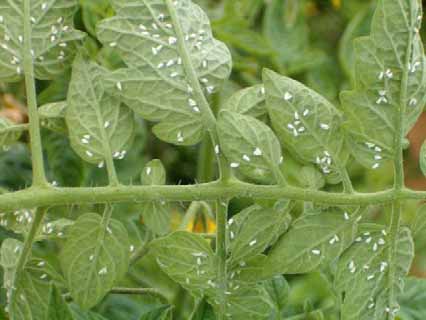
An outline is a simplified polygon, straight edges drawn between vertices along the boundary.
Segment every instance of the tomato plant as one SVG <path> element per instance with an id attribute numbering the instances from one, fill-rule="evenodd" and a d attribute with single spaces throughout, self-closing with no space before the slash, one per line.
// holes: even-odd
<path id="1" fill-rule="evenodd" d="M 408 276 L 425 227 L 425 209 L 421 206 L 410 224 L 404 219 L 404 209 L 426 200 L 426 192 L 407 188 L 403 154 L 410 144 L 407 136 L 421 116 L 426 100 L 426 61 L 421 37 L 422 5 L 419 0 L 390 0 L 317 3 L 310 1 L 226 1 L 218 3 L 186 0 L 115 0 L 98 2 L 69 0 L 0 0 L 0 79 L 9 91 L 17 94 L 22 83 L 27 107 L 15 107 L 15 118 L 6 111 L 0 118 L 0 143 L 5 155 L 26 144 L 11 162 L 28 160 L 31 178 L 16 187 L 7 182 L 0 195 L 1 255 L 6 320 L 121 319 L 396 319 L 424 319 L 423 294 L 424 282 Z M 357 13 L 343 35 L 338 54 L 343 68 L 337 70 L 325 49 L 315 43 L 308 31 L 332 21 L 337 10 Z M 357 189 L 356 176 L 378 171 L 390 185 L 376 190 L 369 185 Z M 300 303 L 294 303 L 297 287 L 312 282 L 325 297 L 317 299 L 304 287 Z M 198 173 L 180 160 L 170 162 L 177 152 L 196 159 Z M 172 183 L 170 175 L 193 179 L 193 183 Z M 419 164 L 423 172 L 426 165 L 426 147 L 421 148 Z M 318 17 L 320 10 L 329 10 L 329 16 Z M 346 77 L 346 86 L 339 86 L 339 77 Z M 168 150 L 157 159 L 158 150 Z"/>

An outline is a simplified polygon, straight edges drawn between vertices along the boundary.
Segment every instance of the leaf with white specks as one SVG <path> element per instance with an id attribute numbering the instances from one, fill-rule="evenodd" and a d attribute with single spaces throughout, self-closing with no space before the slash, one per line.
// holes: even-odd
<path id="1" fill-rule="evenodd" d="M 263 208 L 257 205 L 253 205 L 240 212 L 229 220 L 227 228 L 228 233 L 230 256 L 228 263 L 229 268 L 235 267 L 236 265 L 244 262 L 261 253 L 276 240 L 279 236 L 287 230 L 290 225 L 291 217 L 286 210 L 282 212 L 269 208 Z"/>
<path id="2" fill-rule="evenodd" d="M 335 287 L 342 299 L 342 319 L 349 320 L 382 320 L 388 316 L 393 319 L 399 309 L 397 297 L 402 291 L 405 277 L 409 271 L 414 254 L 414 246 L 410 230 L 402 227 L 396 236 L 395 249 L 391 248 L 391 241 L 384 227 L 375 225 L 364 225 L 359 228 L 363 231 L 355 243 L 344 253 L 339 261 L 335 281 Z"/>
<path id="3" fill-rule="evenodd" d="M 56 102 L 43 105 L 38 109 L 39 117 L 41 121 L 42 126 L 47 128 L 53 131 L 61 133 L 67 133 L 67 127 L 65 121 L 65 117 L 67 105 L 67 101 L 59 101 L 61 102 Z"/>
<path id="4" fill-rule="evenodd" d="M 74 29 L 73 21 L 74 15 L 78 8 L 78 2 L 75 0 L 32 0 L 30 11 L 32 55 L 34 58 L 34 69 L 36 78 L 46 80 L 51 79 L 63 73 L 64 69 L 70 65 L 74 59 L 75 53 L 80 41 L 84 38 L 84 33 Z M 3 0 L 0 3 L 0 79 L 4 81 L 16 81 L 22 78 L 24 69 L 23 61 L 24 51 L 24 23 L 25 19 L 24 12 L 24 0 L 9 1 Z"/>
<path id="5" fill-rule="evenodd" d="M 0 147 L 6 148 L 11 145 L 18 141 L 21 136 L 23 129 L 22 131 L 22 126 L 16 125 L 8 119 L 4 117 L 0 117 Z"/>
<path id="6" fill-rule="evenodd" d="M 395 154 L 400 151 L 401 145 L 396 145 L 396 137 L 400 135 L 405 136 L 417 120 L 426 102 L 426 61 L 422 42 L 418 32 L 422 18 L 421 5 L 418 0 L 379 0 L 373 20 L 371 35 L 357 39 L 354 44 L 355 50 L 355 87 L 353 91 L 343 92 L 341 98 L 347 120 L 345 127 L 348 133 L 350 149 L 353 155 L 360 163 L 369 168 L 375 169 L 381 166 L 383 161 L 394 159 Z"/>
<path id="7" fill-rule="evenodd" d="M 273 128 L 276 132 L 282 144 L 296 156 L 303 161 L 316 164 L 325 175 L 340 174 L 346 160 L 344 145 L 344 135 L 341 127 L 342 117 L 338 110 L 322 96 L 298 82 L 265 69 L 263 76 L 266 94 L 266 101 Z"/>
<path id="8" fill-rule="evenodd" d="M 344 250 L 350 246 L 356 237 L 357 227 L 357 223 L 349 214 L 345 214 L 340 208 L 335 209 L 329 209 L 323 212 L 313 212 L 302 216 L 293 223 L 288 232 L 281 237 L 268 253 L 264 266 L 263 272 L 265 277 L 278 274 L 297 274 L 311 272 L 334 261 L 341 255 Z"/>
<path id="9" fill-rule="evenodd" d="M 265 102 L 265 91 L 264 86 L 261 84 L 246 88 L 238 91 L 229 98 L 226 102 L 222 108 L 227 110 L 245 115 L 248 115 L 257 118 L 262 116 L 267 113 Z"/>
<path id="10" fill-rule="evenodd" d="M 159 122 L 152 131 L 162 140 L 179 145 L 192 145 L 200 141 L 205 132 L 204 119 L 210 111 L 205 109 L 205 96 L 214 93 L 228 77 L 231 70 L 231 57 L 229 51 L 224 44 L 214 39 L 208 17 L 199 6 L 188 0 L 177 1 L 165 0 L 139 0 L 131 2 L 120 0 L 113 0 L 116 16 L 102 21 L 98 26 L 98 36 L 103 45 L 115 48 L 129 68 L 116 71 L 109 78 L 109 85 L 133 110 L 149 121 Z"/>
<path id="11" fill-rule="evenodd" d="M 109 94 L 103 84 L 103 80 L 108 71 L 92 62 L 86 60 L 80 55 L 76 60 L 73 66 L 73 73 L 68 94 L 65 119 L 69 130 L 69 134 L 72 147 L 77 153 L 81 157 L 88 162 L 102 166 L 108 158 L 123 159 L 132 143 L 134 136 L 134 119 L 133 112 L 121 103 L 120 99 Z"/>
<path id="12" fill-rule="evenodd" d="M 170 208 L 167 202 L 159 201 L 150 201 L 142 203 L 141 207 L 142 215 L 144 223 L 146 224 L 148 228 L 158 235 L 166 235 L 170 230 Z M 142 184 L 147 185 L 165 185 L 166 181 L 166 173 L 163 165 L 161 161 L 157 159 L 155 159 L 146 164 L 146 165 L 142 172 L 141 177 Z"/>
<path id="13" fill-rule="evenodd" d="M 172 279 L 191 292 L 194 296 L 201 297 L 208 291 L 214 290 L 216 281 L 216 277 L 217 265 L 216 258 L 207 240 L 198 235 L 192 233 L 177 231 L 165 237 L 154 240 L 151 246 L 156 256 L 157 262 L 161 269 L 169 275 Z"/>
<path id="14" fill-rule="evenodd" d="M 107 218 L 104 214 L 104 218 L 94 213 L 88 213 L 79 217 L 75 224 L 70 228 L 66 242 L 60 254 L 60 260 L 62 269 L 64 273 L 68 288 L 74 301 L 80 306 L 85 309 L 91 308 L 99 302 L 112 288 L 116 282 L 122 278 L 127 271 L 129 263 L 130 251 L 130 246 L 127 232 L 123 225 L 119 221 Z"/>
<path id="15" fill-rule="evenodd" d="M 272 130 L 266 125 L 260 121 L 250 116 L 243 115 L 225 110 L 219 113 L 217 125 L 220 143 L 220 148 L 230 163 L 230 166 L 238 171 L 248 178 L 262 182 L 267 182 L 274 179 L 281 184 L 281 178 L 280 165 L 283 159 L 282 156 L 280 143 Z"/>

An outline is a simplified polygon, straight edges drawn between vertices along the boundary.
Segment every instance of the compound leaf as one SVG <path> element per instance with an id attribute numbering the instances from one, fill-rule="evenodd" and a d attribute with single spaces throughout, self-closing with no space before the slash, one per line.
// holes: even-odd
<path id="1" fill-rule="evenodd" d="M 107 71 L 101 67 L 79 56 L 76 60 L 73 66 L 73 72 L 68 95 L 66 113 L 66 122 L 69 129 L 69 133 L 72 147 L 83 159 L 91 163 L 98 164 L 101 168 L 107 159 L 112 157 L 118 159 L 123 159 L 134 138 L 134 118 L 133 113 L 130 109 L 123 105 L 119 99 L 109 94 L 104 86 L 103 81 Z"/>
<path id="2" fill-rule="evenodd" d="M 231 167 L 236 169 L 244 175 L 252 179 L 265 182 L 275 179 L 280 183 L 281 175 L 279 166 L 282 161 L 282 156 L 280 143 L 271 129 L 266 125 L 260 121 L 252 117 L 243 115 L 233 112 L 224 110 L 219 115 L 217 126 L 221 148 L 230 163 Z"/>
<path id="3" fill-rule="evenodd" d="M 154 240 L 152 244 L 153 251 L 156 255 L 157 262 L 161 269 L 169 275 L 173 280 L 177 282 L 195 296 L 201 297 L 209 290 L 215 289 L 216 275 L 216 258 L 208 242 L 200 236 L 192 233 L 184 232 L 179 231 L 171 234 L 166 237 Z"/>
<path id="4" fill-rule="evenodd" d="M 0 147 L 6 148 L 17 141 L 18 141 L 21 136 L 22 132 L 24 130 L 22 126 L 16 125 L 11 121 L 8 119 L 4 117 L 0 117 Z"/>
<path id="5" fill-rule="evenodd" d="M 303 161 L 317 164 L 324 174 L 340 173 L 345 161 L 344 138 L 341 126 L 342 119 L 341 115 L 333 105 L 320 95 L 296 81 L 278 74 L 266 69 L 263 74 L 263 80 L 265 85 L 267 106 L 274 130 L 276 131 L 282 144 Z"/>
<path id="6" fill-rule="evenodd" d="M 84 37 L 84 33 L 74 29 L 73 24 L 73 17 L 78 8 L 78 2 L 75 0 L 58 0 L 44 1 L 38 0 L 36 1 L 31 1 L 31 41 L 35 75 L 36 78 L 45 80 L 52 79 L 56 76 L 63 73 L 65 68 L 73 61 L 76 49 L 79 43 Z M 0 40 L 0 79 L 7 81 L 17 81 L 23 76 L 24 37 L 23 33 L 25 17 L 24 14 L 24 0 L 10 1 L 4 0 L 0 2 Z"/>
<path id="7" fill-rule="evenodd" d="M 297 274 L 310 272 L 316 270 L 319 266 L 324 266 L 338 258 L 346 248 L 348 248 L 354 240 L 357 232 L 357 223 L 345 212 L 344 214 L 341 209 L 330 210 L 323 212 L 313 212 L 304 215 L 294 222 L 288 232 L 283 235 L 271 249 L 265 262 L 264 272 L 266 275 L 285 274 Z"/>
<path id="8" fill-rule="evenodd" d="M 362 227 L 363 233 L 350 248 L 344 253 L 339 261 L 335 281 L 336 290 L 344 296 L 342 303 L 342 318 L 348 320 L 385 319 L 389 314 L 393 317 L 399 310 L 398 304 L 396 300 L 403 288 L 404 278 L 409 271 L 414 254 L 414 245 L 409 228 L 401 228 L 396 237 L 395 247 L 392 249 L 392 242 L 383 227 L 367 225 Z"/>
<path id="9" fill-rule="evenodd" d="M 416 0 L 401 1 L 397 0 L 380 0 L 373 18 L 371 36 L 357 39 L 355 43 L 355 90 L 342 93 L 341 98 L 347 119 L 346 127 L 349 137 L 350 148 L 354 157 L 367 168 L 378 169 L 385 160 L 394 159 L 395 154 L 400 151 L 401 145 L 396 145 L 396 136 L 401 135 L 406 135 L 418 118 L 423 109 L 426 99 L 426 63 L 422 41 L 418 32 L 421 22 L 421 4 Z"/>
<path id="10" fill-rule="evenodd" d="M 123 225 L 117 220 L 104 218 L 94 213 L 88 213 L 81 216 L 69 230 L 67 240 L 60 255 L 60 262 L 67 282 L 67 286 L 75 302 L 83 308 L 87 309 L 96 305 L 113 286 L 126 272 L 128 267 L 130 252 L 130 246 L 127 232 Z"/>
<path id="11" fill-rule="evenodd" d="M 214 39 L 208 18 L 199 6 L 188 0 L 179 1 L 161 0 L 134 1 L 114 0 L 113 5 L 117 13 L 115 17 L 105 20 L 98 25 L 98 36 L 101 42 L 116 49 L 121 55 L 128 68 L 119 70 L 109 77 L 109 82 L 115 93 L 120 95 L 131 108 L 148 120 L 160 123 L 153 128 L 154 133 L 162 140 L 179 145 L 191 145 L 200 141 L 204 134 L 203 117 L 208 117 L 204 95 L 214 93 L 231 72 L 231 59 L 229 51 L 224 44 Z"/>

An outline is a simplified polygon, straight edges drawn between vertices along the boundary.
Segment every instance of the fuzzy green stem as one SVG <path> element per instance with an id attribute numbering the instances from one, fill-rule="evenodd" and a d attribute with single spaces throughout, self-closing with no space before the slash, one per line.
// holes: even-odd
<path id="1" fill-rule="evenodd" d="M 217 276 L 218 284 L 220 295 L 220 301 L 218 316 L 218 320 L 222 320 L 226 319 L 226 297 L 225 293 L 227 290 L 227 277 L 226 260 L 227 256 L 226 237 L 226 229 L 228 209 L 229 200 L 218 200 L 216 203 L 216 222 L 217 226 L 216 245 L 216 254 L 218 258 L 218 265 Z"/>
<path id="2" fill-rule="evenodd" d="M 31 0 L 24 0 L 24 28 L 23 63 L 25 79 L 27 99 L 29 122 L 30 143 L 32 155 L 33 185 L 36 186 L 44 186 L 48 184 L 46 179 L 41 138 L 39 117 L 37 107 L 37 103 L 34 70 L 32 50 L 31 13 Z"/>
<path id="3" fill-rule="evenodd" d="M 214 179 L 213 161 L 214 157 L 214 151 L 212 143 L 210 138 L 206 137 L 203 141 L 201 145 L 199 150 L 197 174 L 197 181 L 202 183 L 210 181 Z"/>

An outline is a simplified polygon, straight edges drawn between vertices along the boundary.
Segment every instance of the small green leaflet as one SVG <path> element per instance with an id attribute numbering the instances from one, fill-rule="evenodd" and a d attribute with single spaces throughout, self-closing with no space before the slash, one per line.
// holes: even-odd
<path id="1" fill-rule="evenodd" d="M 267 182 L 274 179 L 281 184 L 281 179 L 280 165 L 283 160 L 280 143 L 271 129 L 266 125 L 260 121 L 252 117 L 243 115 L 233 112 L 224 110 L 219 115 L 217 126 L 221 148 L 229 162 L 231 167 L 236 169 L 245 176 L 251 179 L 263 182 Z M 216 149 L 216 153 L 222 150 Z"/>
<path id="2" fill-rule="evenodd" d="M 74 301 L 80 306 L 85 309 L 91 308 L 98 303 L 120 278 L 124 276 L 128 268 L 130 252 L 130 246 L 127 232 L 123 225 L 118 221 L 113 219 L 103 218 L 97 214 L 93 213 L 88 213 L 81 216 L 70 229 L 68 233 L 67 240 L 61 252 L 60 257 L 61 266 L 65 276 L 68 288 Z"/>
<path id="3" fill-rule="evenodd" d="M 152 130 L 162 140 L 179 145 L 191 145 L 200 141 L 204 134 L 203 119 L 210 110 L 203 110 L 204 100 L 203 94 L 213 94 L 229 75 L 231 70 L 231 56 L 225 45 L 213 38 L 208 17 L 199 6 L 188 0 L 177 1 L 165 0 L 139 0 L 130 2 L 122 0 L 113 0 L 113 5 L 117 15 L 100 23 L 98 27 L 98 37 L 103 44 L 116 49 L 123 58 L 129 69 L 120 69 L 109 77 L 110 85 L 131 108 L 148 120 L 159 122 Z"/>
<path id="4" fill-rule="evenodd" d="M 378 169 L 384 160 L 393 159 L 395 154 L 402 147 L 395 144 L 395 136 L 400 135 L 405 136 L 417 120 L 426 102 L 426 73 L 424 51 L 418 30 L 422 21 L 421 3 L 417 0 L 379 0 L 372 24 L 372 31 L 371 36 L 357 39 L 355 43 L 356 58 L 355 65 L 355 90 L 342 93 L 341 98 L 347 120 L 345 127 L 349 135 L 350 149 L 353 155 L 360 163 L 369 168 Z M 397 132 L 397 128 L 401 128 L 401 132 Z"/>
<path id="5" fill-rule="evenodd" d="M 31 52 L 34 61 L 35 77 L 38 79 L 49 80 L 62 73 L 67 66 L 73 61 L 76 49 L 80 42 L 84 37 L 84 33 L 74 29 L 73 24 L 73 17 L 78 8 L 78 2 L 75 0 L 52 0 L 48 1 L 40 0 L 33 0 L 31 3 L 31 33 L 32 37 L 31 41 L 32 47 Z M 24 49 L 24 22 L 26 18 L 24 16 L 24 0 L 9 1 L 3 0 L 0 3 L 0 79 L 4 81 L 17 81 L 22 77 L 24 69 L 23 63 Z"/>
<path id="6" fill-rule="evenodd" d="M 168 233 L 170 229 L 170 209 L 167 203 L 162 201 L 150 201 L 142 204 L 141 207 L 144 223 L 155 233 L 159 235 L 164 235 Z M 166 182 L 166 173 L 163 165 L 160 160 L 153 160 L 146 164 L 146 165 L 142 172 L 141 176 L 142 184 L 147 185 L 164 185 Z"/>
<path id="7" fill-rule="evenodd" d="M 303 161 L 316 164 L 326 175 L 340 172 L 340 167 L 344 165 L 346 157 L 344 155 L 344 136 L 340 125 L 342 121 L 341 115 L 333 105 L 317 93 L 294 80 L 277 74 L 269 70 L 264 70 L 263 79 L 265 85 L 267 106 L 273 127 L 283 145 Z"/>
<path id="8" fill-rule="evenodd" d="M 139 320 L 172 320 L 172 307 L 168 305 L 164 305 L 159 307 L 158 307 L 143 314 Z"/>
<path id="9" fill-rule="evenodd" d="M 0 147 L 6 148 L 17 141 L 18 141 L 21 136 L 22 132 L 22 127 L 13 123 L 8 119 L 4 117 L 0 117 Z"/>
<path id="10" fill-rule="evenodd" d="M 51 284 L 48 303 L 48 309 L 47 316 L 46 320 L 74 320 L 74 319 L 68 305 L 66 303 L 63 298 L 60 290 L 55 286 Z"/>
<path id="11" fill-rule="evenodd" d="M 0 264 L 4 270 L 4 285 L 8 292 L 8 309 L 11 320 L 22 320 L 45 319 L 48 311 L 48 303 L 44 298 L 49 296 L 50 282 L 63 283 L 61 276 L 45 261 L 38 259 L 31 259 L 20 273 L 16 276 L 16 267 L 23 247 L 23 243 L 14 239 L 7 239 L 2 242 Z M 11 302 L 11 295 L 13 289 L 13 298 Z"/>
<path id="12" fill-rule="evenodd" d="M 283 233 L 287 231 L 291 221 L 291 217 L 286 211 L 279 212 L 271 208 L 263 208 L 257 205 L 254 205 L 245 209 L 229 220 L 227 226 L 229 242 L 230 242 L 229 248 L 231 253 L 228 263 L 229 267 L 232 268 L 260 254 L 278 238 Z"/>
<path id="13" fill-rule="evenodd" d="M 91 163 L 98 164 L 99 167 L 103 167 L 106 161 L 111 158 L 118 159 L 123 159 L 132 143 L 134 136 L 134 117 L 132 111 L 121 103 L 119 99 L 110 95 L 104 86 L 103 80 L 106 75 L 107 71 L 94 63 L 85 60 L 83 57 L 79 56 L 74 63 L 72 77 L 68 94 L 66 113 L 66 121 L 68 128 L 72 147 L 83 159 Z"/>
<path id="14" fill-rule="evenodd" d="M 339 296 L 344 296 L 342 303 L 342 319 L 349 320 L 383 320 L 388 316 L 392 319 L 399 310 L 397 297 L 402 291 L 405 277 L 409 271 L 414 254 L 414 245 L 409 228 L 401 228 L 396 240 L 395 251 L 391 247 L 391 241 L 386 231 L 381 226 L 373 225 L 364 225 L 360 228 L 362 232 L 353 245 L 344 253 L 339 261 L 335 281 L 336 290 L 340 293 Z"/>
<path id="15" fill-rule="evenodd" d="M 227 304 L 226 313 L 228 319 L 237 320 L 269 320 L 273 311 L 274 306 L 272 301 L 262 284 L 255 285 L 240 287 L 235 287 L 226 293 L 226 306 Z M 210 303 L 211 303 L 215 309 L 219 309 L 219 301 L 210 297 Z"/>
<path id="16" fill-rule="evenodd" d="M 266 114 L 267 112 L 265 101 L 265 91 L 264 86 L 261 84 L 246 88 L 238 91 L 229 98 L 224 105 L 222 109 L 228 110 L 233 112 L 258 118 Z"/>
<path id="17" fill-rule="evenodd" d="M 53 131 L 61 133 L 66 133 L 67 129 L 65 121 L 65 118 L 67 103 L 66 101 L 56 102 L 47 104 L 42 106 L 38 109 L 39 116 L 41 121 L 41 124 L 45 127 Z"/>
<path id="18" fill-rule="evenodd" d="M 288 302 L 290 293 L 290 287 L 286 279 L 282 275 L 278 275 L 264 282 L 265 287 L 279 314 L 281 314 Z"/>
<path id="19" fill-rule="evenodd" d="M 329 209 L 323 212 L 316 211 L 305 214 L 294 222 L 288 232 L 284 234 L 272 248 L 268 254 L 263 271 L 265 276 L 280 274 L 297 274 L 311 272 L 336 260 L 342 253 L 347 248 L 351 245 L 356 236 L 357 228 L 357 224 L 349 214 L 338 208 L 339 209 Z"/>
<path id="20" fill-rule="evenodd" d="M 201 297 L 209 290 L 213 290 L 216 286 L 216 271 L 217 269 L 215 256 L 208 242 L 199 235 L 186 232 L 176 232 L 165 237 L 152 241 L 152 251 L 156 253 L 157 261 L 162 270 L 168 274 L 172 279 L 180 284 L 192 294 L 197 297 Z"/>

